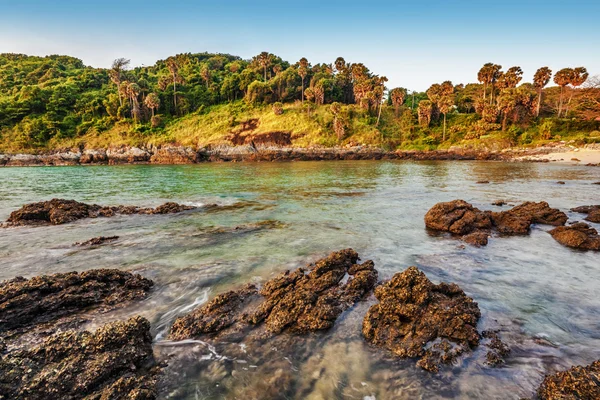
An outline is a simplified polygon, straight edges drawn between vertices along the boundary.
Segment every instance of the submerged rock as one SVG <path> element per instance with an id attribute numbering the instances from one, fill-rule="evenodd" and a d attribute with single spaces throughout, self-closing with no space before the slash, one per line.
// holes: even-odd
<path id="1" fill-rule="evenodd" d="M 6 222 L 3 226 L 38 225 L 56 225 L 63 224 L 86 218 L 108 217 L 120 214 L 128 215 L 133 214 L 161 214 L 178 213 L 187 210 L 195 209 L 195 207 L 182 205 L 171 202 L 166 203 L 156 208 L 143 208 L 132 206 L 100 206 L 92 203 L 92 205 L 71 200 L 59 199 L 51 199 L 53 200 L 27 204 L 18 210 L 12 212 Z"/>
<path id="2" fill-rule="evenodd" d="M 506 211 L 496 212 L 482 211 L 463 200 L 456 200 L 449 202 L 436 203 L 425 215 L 425 223 L 427 228 L 438 231 L 448 232 L 460 237 L 467 243 L 478 246 L 487 246 L 489 236 L 494 228 L 499 233 L 505 235 L 523 235 L 529 233 L 530 227 L 533 223 L 546 224 L 555 226 L 564 225 L 568 219 L 567 215 L 559 210 L 552 208 L 545 202 L 527 202 Z"/>
<path id="3" fill-rule="evenodd" d="M 180 340 L 205 334 L 217 334 L 231 327 L 227 333 L 238 332 L 260 326 L 270 334 L 275 334 L 287 331 L 294 333 L 303 333 L 331 328 L 339 315 L 372 290 L 377 281 L 377 273 L 371 260 L 358 265 L 359 256 L 353 249 L 345 249 L 331 254 L 304 269 L 300 268 L 292 272 L 287 271 L 268 281 L 258 290 L 254 285 L 248 285 L 240 289 L 224 293 L 185 316 L 178 318 L 172 326 L 169 336 L 171 340 Z"/>
<path id="4" fill-rule="evenodd" d="M 480 336 L 476 329 L 480 314 L 479 306 L 455 284 L 442 283 L 435 285 L 424 274 L 415 267 L 411 267 L 403 272 L 396 274 L 391 280 L 375 288 L 375 295 L 379 302 L 370 308 L 363 321 L 362 332 L 367 341 L 375 345 L 383 347 L 404 358 L 420 358 L 417 365 L 429 371 L 436 372 L 441 362 L 449 363 L 457 356 L 479 344 Z"/>
<path id="5" fill-rule="evenodd" d="M 30 279 L 19 277 L 0 283 L 0 335 L 10 336 L 29 329 L 34 325 L 47 323 L 86 309 L 92 306 L 114 306 L 120 303 L 145 297 L 154 282 L 139 275 L 112 269 L 97 269 L 80 273 L 74 272 L 35 277 Z"/>
<path id="6" fill-rule="evenodd" d="M 484 345 L 490 349 L 486 355 L 486 364 L 493 367 L 503 364 L 506 361 L 504 360 L 510 353 L 510 349 L 500 338 L 497 331 L 482 331 L 482 337 L 488 342 Z"/>
<path id="7" fill-rule="evenodd" d="M 0 356 L 0 398 L 15 399 L 73 399 L 77 398 L 96 399 L 156 399 L 155 386 L 159 370 L 153 357 L 150 324 L 146 319 L 138 316 L 123 322 L 116 322 L 103 326 L 94 333 L 70 331 L 58 333 L 46 339 L 42 344 L 26 350 L 17 350 Z"/>
<path id="8" fill-rule="evenodd" d="M 568 247 L 584 250 L 600 250 L 600 236 L 596 230 L 586 223 L 578 222 L 571 225 L 558 227 L 549 232 L 555 240 Z"/>
<path id="9" fill-rule="evenodd" d="M 78 246 L 97 246 L 105 243 L 114 241 L 119 239 L 119 236 L 111 236 L 107 237 L 101 236 L 100 237 L 96 237 L 88 240 L 84 242 L 77 242 L 73 245 Z"/>
<path id="10" fill-rule="evenodd" d="M 547 376 L 542 383 L 537 392 L 537 396 L 539 400 L 558 400 L 567 399 L 594 400 L 600 398 L 600 359 L 587 366 L 575 366 L 566 371 L 559 372 L 555 374 Z"/>

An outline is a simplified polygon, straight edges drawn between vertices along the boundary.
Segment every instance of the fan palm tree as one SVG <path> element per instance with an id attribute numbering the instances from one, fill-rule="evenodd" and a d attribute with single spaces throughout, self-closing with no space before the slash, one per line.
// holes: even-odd
<path id="1" fill-rule="evenodd" d="M 573 69 L 573 73 L 571 78 L 570 85 L 574 88 L 578 87 L 585 83 L 589 75 L 585 67 L 578 67 Z M 569 108 L 573 95 L 574 90 L 571 90 L 569 100 L 565 112 L 565 116 L 568 112 Z"/>
<path id="2" fill-rule="evenodd" d="M 172 76 L 173 91 L 175 112 L 177 112 L 177 105 L 176 84 L 180 79 L 179 74 L 179 64 L 176 58 L 174 57 L 169 57 L 167 60 L 167 66 Z"/>
<path id="3" fill-rule="evenodd" d="M 130 63 L 129 59 L 122 58 L 118 58 L 113 61 L 111 69 L 109 71 L 109 76 L 112 82 L 116 85 L 118 93 L 120 105 L 122 106 L 123 104 L 122 102 L 123 98 L 119 89 L 122 81 L 123 72 L 126 70 Z"/>
<path id="4" fill-rule="evenodd" d="M 547 67 L 540 67 L 536 72 L 533 79 L 534 85 L 538 93 L 538 96 L 536 108 L 536 116 L 539 117 L 540 110 L 542 99 L 542 95 L 543 89 L 549 82 L 552 76 L 552 70 Z"/>
<path id="5" fill-rule="evenodd" d="M 304 57 L 303 57 L 299 60 L 299 64 L 298 73 L 302 80 L 302 90 L 301 88 L 302 93 L 301 97 L 302 101 L 302 105 L 304 102 L 304 94 L 305 96 L 304 89 L 304 81 L 307 75 L 308 71 L 308 60 Z"/>
<path id="6" fill-rule="evenodd" d="M 259 64 L 259 65 L 263 67 L 264 75 L 264 80 L 266 83 L 267 79 L 267 68 L 271 65 L 273 57 L 273 55 L 267 52 L 262 52 L 257 56 L 257 60 Z"/>
<path id="7" fill-rule="evenodd" d="M 574 70 L 571 68 L 563 68 L 556 73 L 554 77 L 554 81 L 560 88 L 559 104 L 558 113 L 559 119 L 562 113 L 563 100 L 564 88 L 573 80 Z"/>
<path id="8" fill-rule="evenodd" d="M 406 90 L 402 88 L 394 88 L 389 93 L 392 104 L 395 110 L 395 114 L 397 118 L 398 116 L 399 108 L 401 107 L 404 102 L 404 101 L 406 94 Z"/>
<path id="9" fill-rule="evenodd" d="M 428 127 L 430 123 L 433 109 L 433 103 L 429 100 L 423 100 L 418 103 L 418 117 L 419 123 L 424 127 Z"/>
<path id="10" fill-rule="evenodd" d="M 144 103 L 152 112 L 152 117 L 156 116 L 155 115 L 155 110 L 159 108 L 160 104 L 160 99 L 156 93 L 149 93 L 146 97 L 144 101 Z"/>

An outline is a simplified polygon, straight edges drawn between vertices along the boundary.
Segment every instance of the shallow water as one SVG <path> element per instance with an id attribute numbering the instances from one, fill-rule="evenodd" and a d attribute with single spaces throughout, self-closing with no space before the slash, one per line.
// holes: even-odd
<path id="1" fill-rule="evenodd" d="M 175 215 L 141 215 L 85 220 L 62 226 L 0 229 L 0 279 L 105 267 L 137 271 L 157 282 L 148 299 L 107 314 L 92 314 L 88 328 L 139 313 L 151 320 L 157 356 L 170 362 L 160 391 L 163 398 L 213 399 L 222 398 L 358 399 L 473 398 L 500 399 L 530 396 L 546 374 L 576 364 L 587 364 L 600 358 L 600 261 L 598 253 L 573 251 L 559 245 L 547 233 L 549 226 L 535 226 L 528 237 L 492 238 L 486 248 L 461 247 L 461 243 L 445 237 L 429 235 L 424 229 L 423 216 L 434 203 L 461 198 L 482 209 L 508 209 L 489 205 L 500 198 L 512 203 L 544 200 L 568 213 L 572 221 L 582 219 L 584 215 L 568 212 L 569 207 L 600 203 L 600 186 L 590 184 L 600 180 L 600 169 L 594 167 L 488 162 L 321 162 L 187 165 L 183 166 L 113 166 L 0 168 L 0 221 L 25 203 L 58 197 L 107 205 L 128 204 L 154 207 L 168 200 L 182 203 L 234 205 L 221 211 L 198 210 Z M 398 360 L 363 343 L 360 334 L 361 320 L 373 297 L 344 313 L 332 331 L 295 339 L 284 337 L 262 349 L 248 349 L 244 343 L 168 342 L 163 338 L 174 319 L 224 291 L 249 281 L 259 283 L 279 272 L 309 263 L 337 249 L 352 247 L 365 259 L 373 259 L 383 280 L 413 264 L 419 266 L 433 282 L 453 281 L 478 302 L 482 312 L 479 330 L 496 329 L 513 350 L 504 367 L 494 369 L 483 365 L 486 350 L 483 346 L 434 376 L 417 368 L 413 360 Z M 72 243 L 103 235 L 120 235 L 120 240 L 94 248 L 73 247 Z M 490 184 L 475 184 L 486 179 Z"/>

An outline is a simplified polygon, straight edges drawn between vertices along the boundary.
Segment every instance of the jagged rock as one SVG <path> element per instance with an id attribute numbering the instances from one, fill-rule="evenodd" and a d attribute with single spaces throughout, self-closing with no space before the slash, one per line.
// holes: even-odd
<path id="1" fill-rule="evenodd" d="M 169 336 L 174 341 L 210 333 L 218 333 L 230 327 L 233 332 L 262 325 L 271 334 L 276 334 L 285 330 L 294 333 L 303 333 L 331 328 L 339 315 L 349 307 L 372 290 L 377 280 L 377 273 L 371 260 L 357 265 L 358 255 L 352 248 L 333 253 L 305 269 L 299 268 L 293 272 L 287 271 L 268 281 L 258 290 L 254 285 L 248 285 L 237 290 L 224 293 L 214 298 L 211 302 L 176 320 L 171 329 Z M 343 280 L 345 276 L 349 276 L 345 284 Z"/>
<path id="2" fill-rule="evenodd" d="M 546 376 L 544 380 L 537 391 L 538 400 L 593 400 L 600 399 L 600 359 L 587 366 L 575 366 L 566 371 L 559 372 L 552 375 Z"/>
<path id="3" fill-rule="evenodd" d="M 479 344 L 480 336 L 476 329 L 480 314 L 478 305 L 455 284 L 442 283 L 435 285 L 424 274 L 415 267 L 410 267 L 402 273 L 398 273 L 389 281 L 375 288 L 375 295 L 379 302 L 370 308 L 363 321 L 362 332 L 367 341 L 375 345 L 383 347 L 401 357 L 420 358 L 418 365 L 426 370 L 436 372 L 441 362 L 448 362 L 469 349 Z"/>
<path id="4" fill-rule="evenodd" d="M 114 241 L 119 239 L 119 236 L 112 236 L 106 237 L 102 236 L 100 237 L 96 237 L 88 240 L 84 242 L 77 242 L 73 245 L 78 246 L 96 246 L 109 242 Z"/>
<path id="5" fill-rule="evenodd" d="M 492 219 L 495 227 L 499 233 L 507 235 L 519 235 L 528 234 L 531 224 L 536 223 L 557 226 L 564 225 L 568 219 L 567 215 L 561 211 L 557 209 L 550 208 L 547 202 L 526 202 L 506 211 L 492 213 Z"/>
<path id="6" fill-rule="evenodd" d="M 497 200 L 492 203 L 492 205 L 499 206 L 503 206 L 507 204 L 507 202 L 503 200 Z"/>
<path id="7" fill-rule="evenodd" d="M 80 273 L 74 272 L 35 277 L 30 279 L 19 277 L 0 283 L 0 334 L 13 335 L 15 330 L 20 332 L 28 330 L 31 326 L 52 321 L 65 316 L 69 316 L 79 311 L 98 305 L 114 306 L 120 303 L 145 297 L 152 286 L 153 282 L 139 275 L 112 269 L 97 269 Z"/>
<path id="8" fill-rule="evenodd" d="M 58 199 L 51 199 L 53 200 L 27 204 L 18 210 L 12 212 L 6 222 L 3 226 L 38 225 L 56 225 L 63 224 L 86 218 L 108 217 L 120 214 L 130 215 L 131 214 L 159 214 L 178 213 L 187 210 L 194 209 L 195 207 L 182 205 L 171 202 L 166 203 L 156 208 L 143 208 L 132 206 L 101 206 L 94 204 L 90 205 L 72 200 Z"/>
<path id="9" fill-rule="evenodd" d="M 425 214 L 425 223 L 428 228 L 435 230 L 449 232 L 458 235 L 466 235 L 481 230 L 486 230 L 491 229 L 492 225 L 490 214 L 479 210 L 463 200 L 456 200 L 449 202 L 437 203 Z"/>
<path id="10" fill-rule="evenodd" d="M 510 354 L 510 348 L 506 344 L 502 342 L 496 331 L 483 331 L 481 336 L 489 342 L 484 345 L 490 349 L 486 355 L 486 364 L 493 367 L 505 363 L 504 359 Z"/>
<path id="11" fill-rule="evenodd" d="M 588 222 L 600 223 L 600 205 L 590 205 L 586 206 L 582 206 L 570 209 L 574 212 L 588 214 L 585 220 L 590 221 Z"/>
<path id="12" fill-rule="evenodd" d="M 13 351 L 0 356 L 0 398 L 13 399 L 73 399 L 77 398 L 94 399 L 132 399 L 143 400 L 156 398 L 155 386 L 159 370 L 153 357 L 149 321 L 139 316 L 123 322 L 115 322 L 99 328 L 95 333 L 71 331 L 58 333 L 48 338 L 41 344 L 30 349 Z"/>
<path id="13" fill-rule="evenodd" d="M 489 232 L 480 231 L 476 231 L 474 232 L 469 234 L 462 237 L 462 240 L 467 243 L 477 247 L 486 246 L 488 243 Z"/>
<path id="14" fill-rule="evenodd" d="M 568 226 L 557 227 L 549 232 L 555 240 L 564 245 L 570 247 L 583 250 L 600 250 L 600 237 L 596 229 L 585 223 L 579 222 Z"/>
<path id="15" fill-rule="evenodd" d="M 559 181 L 555 183 L 562 185 L 563 185 L 567 184 L 563 181 Z"/>

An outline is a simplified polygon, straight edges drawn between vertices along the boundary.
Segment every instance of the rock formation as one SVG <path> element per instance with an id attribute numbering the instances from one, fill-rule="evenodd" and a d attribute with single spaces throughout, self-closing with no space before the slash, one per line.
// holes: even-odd
<path id="1" fill-rule="evenodd" d="M 196 207 L 181 205 L 173 202 L 169 202 L 155 208 L 142 208 L 134 206 L 101 206 L 94 204 L 90 205 L 72 200 L 56 199 L 51 199 L 53 200 L 27 204 L 18 210 L 12 212 L 3 227 L 26 225 L 56 225 L 63 224 L 86 218 L 108 217 L 120 214 L 128 215 L 133 214 L 163 214 L 178 213 L 187 210 L 193 209 Z"/>
<path id="2" fill-rule="evenodd" d="M 61 332 L 49 337 L 41 344 L 29 349 L 13 351 L 0 356 L 0 398 L 13 399 L 73 399 L 77 398 L 94 399 L 132 399 L 143 400 L 156 398 L 155 386 L 159 369 L 153 357 L 150 323 L 142 317 L 135 317 L 123 322 L 115 322 L 99 328 L 95 333 L 71 331 Z"/>
<path id="3" fill-rule="evenodd" d="M 596 229 L 585 223 L 580 222 L 567 226 L 557 227 L 549 232 L 556 241 L 568 247 L 584 250 L 600 250 L 600 237 Z"/>
<path id="4" fill-rule="evenodd" d="M 600 361 L 594 361 L 591 365 L 585 366 L 575 366 L 566 371 L 559 372 L 545 377 L 537 392 L 537 398 L 540 400 L 561 400 L 566 399 L 591 400 L 600 399 Z"/>
<path id="5" fill-rule="evenodd" d="M 424 274 L 415 267 L 410 267 L 402 273 L 398 273 L 389 281 L 375 288 L 375 295 L 379 302 L 370 308 L 363 321 L 362 332 L 367 341 L 375 345 L 383 347 L 404 358 L 420 358 L 417 365 L 429 371 L 436 372 L 440 363 L 449 363 L 457 356 L 479 344 L 480 336 L 476 328 L 480 315 L 478 305 L 455 284 L 442 283 L 435 285 Z"/>
<path id="6" fill-rule="evenodd" d="M 268 281 L 259 289 L 252 285 L 218 295 L 213 300 L 185 316 L 178 318 L 172 326 L 169 339 L 180 340 L 208 334 L 216 334 L 238 332 L 261 326 L 271 335 L 287 331 L 294 333 L 303 333 L 331 328 L 339 315 L 349 307 L 372 290 L 377 280 L 377 273 L 371 260 L 357 265 L 358 255 L 352 248 L 333 253 L 305 269 L 300 268 L 292 272 L 287 271 Z"/>

